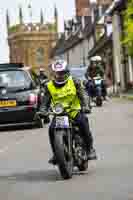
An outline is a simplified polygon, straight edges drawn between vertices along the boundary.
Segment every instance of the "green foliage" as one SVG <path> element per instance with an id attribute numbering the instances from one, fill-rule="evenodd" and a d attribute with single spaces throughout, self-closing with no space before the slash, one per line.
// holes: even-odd
<path id="1" fill-rule="evenodd" d="M 52 24 L 48 23 L 47 25 L 50 32 L 56 32 L 56 24 Z"/>
<path id="2" fill-rule="evenodd" d="M 9 32 L 12 33 L 18 32 L 17 31 L 20 25 L 18 24 L 13 26 L 12 25 L 9 29 Z"/>
<path id="3" fill-rule="evenodd" d="M 133 56 L 133 0 L 128 0 L 127 7 L 124 13 L 124 25 L 125 31 L 124 29 L 125 35 L 125 37 L 123 42 L 125 46 L 126 45 L 127 46 L 129 54 L 132 56 Z"/>

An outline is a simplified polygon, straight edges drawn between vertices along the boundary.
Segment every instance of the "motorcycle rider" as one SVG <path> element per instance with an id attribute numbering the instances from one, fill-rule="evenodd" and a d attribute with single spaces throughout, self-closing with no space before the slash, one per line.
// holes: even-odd
<path id="1" fill-rule="evenodd" d="M 54 80 L 52 80 L 47 83 L 45 91 L 46 91 L 46 96 L 45 94 L 44 100 L 41 106 L 40 111 L 43 115 L 47 115 L 48 110 L 50 106 L 51 102 L 56 103 L 68 104 L 71 106 L 70 109 L 74 109 L 75 108 L 81 111 L 72 111 L 68 113 L 69 117 L 77 124 L 84 140 L 85 145 L 86 145 L 88 157 L 88 160 L 91 160 L 96 159 L 96 153 L 94 148 L 93 147 L 93 140 L 89 125 L 88 119 L 85 113 L 88 107 L 87 108 L 87 103 L 84 96 L 84 91 L 83 89 L 80 81 L 73 78 L 70 75 L 68 68 L 67 62 L 63 60 L 57 60 L 51 65 L 54 76 Z M 54 122 L 52 122 L 49 128 L 49 134 L 50 142 L 52 147 L 53 153 L 54 154 L 54 136 L 53 132 Z M 56 160 L 55 156 L 53 156 L 49 161 L 49 163 L 56 164 Z"/>
<path id="2" fill-rule="evenodd" d="M 97 74 L 97 76 L 92 79 L 97 80 L 101 80 L 101 90 L 103 91 L 101 91 L 103 99 L 106 100 L 107 94 L 107 88 L 105 79 L 103 78 L 104 77 L 99 74 Z"/>
<path id="3" fill-rule="evenodd" d="M 92 83 L 91 81 L 88 81 L 87 87 L 93 96 L 94 93 L 95 95 L 95 87 L 93 82 L 95 81 L 93 80 L 98 78 L 101 79 L 101 83 L 102 93 L 103 99 L 106 100 L 107 94 L 107 87 L 106 82 L 104 78 L 104 67 L 101 60 L 96 60 L 98 59 L 93 60 L 93 56 L 90 63 L 90 67 L 89 65 L 88 70 L 89 68 L 88 73 L 89 77 L 92 79 Z"/>

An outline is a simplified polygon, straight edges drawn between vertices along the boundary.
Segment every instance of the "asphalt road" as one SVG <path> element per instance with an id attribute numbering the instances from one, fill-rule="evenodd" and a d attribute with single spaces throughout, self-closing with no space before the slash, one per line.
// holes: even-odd
<path id="1" fill-rule="evenodd" d="M 55 199 L 62 200 L 89 200 L 87 199 L 96 200 L 133 200 L 133 121 L 133 102 L 127 102 L 129 101 L 115 99 L 104 103 L 103 108 L 93 108 L 93 113 L 89 115 L 91 128 L 95 142 L 95 146 L 97 150 L 98 157 L 99 157 L 98 161 L 93 161 L 89 162 L 89 168 L 87 172 L 81 173 L 75 172 L 72 179 L 65 181 L 61 178 L 57 168 L 49 165 L 47 161 L 51 155 L 50 147 L 48 141 L 47 126 L 42 129 L 11 129 L 0 130 L 0 200 L 51 200 Z"/>

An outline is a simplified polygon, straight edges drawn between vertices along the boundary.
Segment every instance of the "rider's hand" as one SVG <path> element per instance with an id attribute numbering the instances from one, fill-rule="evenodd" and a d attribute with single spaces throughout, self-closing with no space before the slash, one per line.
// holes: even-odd
<path id="1" fill-rule="evenodd" d="M 87 114 L 91 113 L 91 109 L 88 107 L 82 107 L 82 111 L 83 113 L 87 113 Z"/>
<path id="2" fill-rule="evenodd" d="M 39 112 L 39 116 L 42 118 L 48 116 L 48 111 L 44 110 Z"/>

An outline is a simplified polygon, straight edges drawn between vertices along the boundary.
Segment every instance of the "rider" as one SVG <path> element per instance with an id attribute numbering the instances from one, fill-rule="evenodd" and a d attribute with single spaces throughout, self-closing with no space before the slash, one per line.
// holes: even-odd
<path id="1" fill-rule="evenodd" d="M 101 61 L 97 60 L 93 60 L 93 57 L 92 60 L 91 60 L 89 68 L 88 73 L 92 80 L 95 79 L 101 79 L 102 95 L 104 99 L 105 100 L 106 100 L 107 92 L 107 87 L 106 82 L 104 78 L 104 67 Z M 90 92 L 91 90 L 91 94 L 95 94 L 95 88 L 93 83 L 92 85 L 93 80 L 92 82 L 88 80 L 87 87 L 87 89 L 88 87 Z"/>
<path id="2" fill-rule="evenodd" d="M 103 78 L 104 77 L 99 74 L 97 74 L 97 76 L 92 79 L 97 80 L 101 80 L 101 87 L 102 91 L 100 92 L 102 92 L 102 96 L 104 100 L 106 100 L 107 94 L 107 88 L 105 79 Z"/>
<path id="3" fill-rule="evenodd" d="M 64 105 L 68 104 L 71 105 L 71 109 L 75 108 L 81 111 L 73 111 L 69 112 L 69 117 L 78 125 L 86 146 L 88 155 L 88 160 L 91 160 L 96 159 L 96 153 L 94 148 L 93 147 L 93 140 L 89 125 L 88 119 L 85 114 L 88 108 L 87 105 L 84 95 L 84 93 L 83 89 L 79 80 L 76 80 L 70 76 L 68 68 L 67 62 L 63 60 L 57 60 L 51 65 L 52 67 L 53 72 L 54 76 L 54 80 L 49 81 L 47 85 L 46 86 L 46 94 L 44 98 L 44 100 L 40 109 L 42 115 L 46 115 L 50 106 L 51 102 L 57 103 L 61 103 Z M 49 128 L 49 133 L 50 141 L 52 148 L 54 154 L 54 140 L 53 127 L 55 126 L 52 122 Z M 49 161 L 49 163 L 57 164 L 56 163 L 56 159 L 54 155 Z"/>

